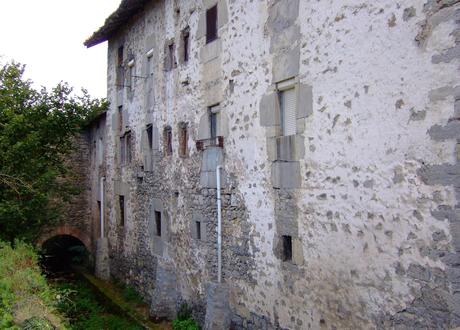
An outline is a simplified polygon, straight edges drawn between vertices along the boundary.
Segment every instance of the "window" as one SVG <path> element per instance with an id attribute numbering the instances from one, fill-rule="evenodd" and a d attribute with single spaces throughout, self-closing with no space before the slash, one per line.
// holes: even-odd
<path id="1" fill-rule="evenodd" d="M 99 137 L 97 147 L 96 146 L 97 154 L 97 163 L 98 165 L 102 165 L 104 156 L 104 146 L 102 137 Z"/>
<path id="2" fill-rule="evenodd" d="M 180 123 L 179 126 L 179 156 L 182 157 L 186 157 L 188 153 L 188 128 L 187 123 Z"/>
<path id="3" fill-rule="evenodd" d="M 132 147 L 131 149 L 132 139 L 131 132 L 127 132 L 124 136 L 120 137 L 120 161 L 121 165 L 125 165 L 131 163 L 132 159 Z"/>
<path id="4" fill-rule="evenodd" d="M 210 8 L 206 11 L 206 43 L 209 43 L 217 39 L 217 3 L 216 5 Z"/>
<path id="5" fill-rule="evenodd" d="M 214 144 L 217 136 L 217 125 L 218 121 L 217 119 L 218 113 L 220 109 L 219 105 L 215 105 L 211 107 L 209 107 L 209 119 L 210 135 L 210 139 Z"/>
<path id="6" fill-rule="evenodd" d="M 148 143 L 148 150 L 151 151 L 152 151 L 153 147 L 153 129 L 152 124 L 148 124 L 150 125 L 147 125 L 146 131 Z"/>
<path id="7" fill-rule="evenodd" d="M 123 87 L 124 81 L 124 73 L 123 62 L 124 52 L 124 48 L 125 47 L 121 46 L 118 48 L 117 55 L 117 67 L 116 84 L 118 88 L 119 88 Z"/>
<path id="8" fill-rule="evenodd" d="M 182 31 L 183 53 L 183 61 L 184 63 L 188 61 L 189 59 L 189 28 L 187 28 Z"/>
<path id="9" fill-rule="evenodd" d="M 154 211 L 155 221 L 155 232 L 156 236 L 162 237 L 161 236 L 161 226 L 162 216 L 161 212 L 157 211 Z"/>
<path id="10" fill-rule="evenodd" d="M 126 146 L 125 151 L 126 149 L 126 159 L 127 163 L 131 163 L 132 159 L 132 147 L 131 149 L 132 139 L 131 132 L 127 132 L 125 135 L 125 140 Z"/>
<path id="11" fill-rule="evenodd" d="M 167 49 L 166 69 L 167 70 L 171 70 L 177 66 L 176 60 L 175 57 L 175 47 L 174 42 L 172 42 L 168 44 Z"/>
<path id="12" fill-rule="evenodd" d="M 99 219 L 101 220 L 101 201 L 97 201 L 97 206 Z"/>
<path id="13" fill-rule="evenodd" d="M 167 156 L 172 155 L 172 131 L 171 127 L 167 126 L 164 129 L 163 135 L 164 147 L 164 154 Z"/>
<path id="14" fill-rule="evenodd" d="M 147 112 L 149 112 L 153 110 L 154 99 L 153 88 L 153 69 L 154 71 L 153 64 L 153 49 L 151 49 L 151 50 L 147 52 L 146 75 L 146 80 L 145 80 L 147 92 L 145 94 L 145 102 L 147 110 Z"/>
<path id="15" fill-rule="evenodd" d="M 283 235 L 282 238 L 282 260 L 285 261 L 291 261 L 292 259 L 292 237 L 287 235 Z"/>
<path id="16" fill-rule="evenodd" d="M 196 229 L 196 238 L 199 240 L 201 240 L 201 223 L 200 221 L 196 221 L 195 223 Z"/>
<path id="17" fill-rule="evenodd" d="M 119 195 L 119 202 L 120 220 L 119 225 L 122 226 L 126 225 L 125 224 L 125 199 L 123 195 Z"/>
<path id="18" fill-rule="evenodd" d="M 295 88 L 290 88 L 288 89 L 284 89 L 279 91 L 280 115 L 281 131 L 283 136 L 288 136 L 296 134 L 296 109 L 297 105 L 296 96 L 296 92 Z"/>
<path id="19" fill-rule="evenodd" d="M 126 162 L 126 149 L 125 151 L 126 145 L 125 140 L 125 136 L 121 136 L 123 137 L 120 137 L 120 161 L 121 165 L 124 165 Z"/>
<path id="20" fill-rule="evenodd" d="M 118 108 L 118 128 L 119 132 L 122 132 L 123 130 L 123 107 L 121 104 Z"/>

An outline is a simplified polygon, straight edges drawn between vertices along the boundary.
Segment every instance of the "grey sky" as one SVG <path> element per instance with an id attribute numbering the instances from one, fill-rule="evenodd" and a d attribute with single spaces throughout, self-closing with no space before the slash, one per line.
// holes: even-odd
<path id="1" fill-rule="evenodd" d="M 64 0 L 0 0 L 0 63 L 13 59 L 26 65 L 26 77 L 31 79 L 39 86 L 52 87 L 62 80 L 67 82 L 78 90 L 82 87 L 87 88 L 93 97 L 106 97 L 106 43 L 88 49 L 82 45 L 84 40 L 88 37 L 104 23 L 105 18 L 115 10 L 119 4 L 121 0 L 80 0 L 76 1 Z"/>

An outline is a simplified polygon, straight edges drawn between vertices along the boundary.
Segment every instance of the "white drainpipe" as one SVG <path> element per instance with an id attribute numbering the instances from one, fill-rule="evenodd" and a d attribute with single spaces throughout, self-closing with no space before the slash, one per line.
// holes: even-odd
<path id="1" fill-rule="evenodd" d="M 222 232 L 221 225 L 221 188 L 220 175 L 220 171 L 223 167 L 219 164 L 216 168 L 217 200 L 217 231 L 218 265 L 218 283 L 221 283 L 222 273 L 222 243 L 221 230 Z"/>
<path id="2" fill-rule="evenodd" d="M 104 238 L 104 187 L 105 177 L 101 177 L 100 184 L 100 206 L 101 204 L 100 211 L 100 226 L 101 230 L 100 235 L 101 238 Z"/>

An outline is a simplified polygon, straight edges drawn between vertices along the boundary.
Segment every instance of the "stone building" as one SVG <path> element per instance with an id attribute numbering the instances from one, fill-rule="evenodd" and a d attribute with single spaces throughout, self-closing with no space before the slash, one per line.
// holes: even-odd
<path id="1" fill-rule="evenodd" d="M 460 326 L 460 229 L 459 206 L 460 168 L 457 141 L 460 137 L 460 4 L 458 0 L 323 0 L 123 0 L 119 7 L 85 43 L 88 48 L 108 40 L 108 97 L 111 109 L 92 126 L 96 153 L 91 154 L 92 221 L 98 236 L 97 270 L 102 277 L 112 275 L 136 287 L 151 305 L 151 314 L 157 317 L 173 317 L 182 301 L 192 306 L 196 317 L 209 328 L 258 329 L 323 329 L 449 328 Z M 222 285 L 217 287 L 217 241 L 216 170 L 219 165 L 222 182 Z"/>

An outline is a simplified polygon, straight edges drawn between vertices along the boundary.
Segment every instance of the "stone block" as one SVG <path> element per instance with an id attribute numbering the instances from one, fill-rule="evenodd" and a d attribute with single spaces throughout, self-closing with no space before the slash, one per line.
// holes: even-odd
<path id="1" fill-rule="evenodd" d="M 222 40 L 221 38 L 217 38 L 217 39 L 211 42 L 206 44 L 202 47 L 201 46 L 200 54 L 200 58 L 202 64 L 207 63 L 219 57 L 222 52 Z"/>
<path id="2" fill-rule="evenodd" d="M 217 188 L 217 184 L 216 171 L 202 171 L 200 174 L 200 186 L 203 188 L 208 188 L 215 189 Z M 221 182 L 221 188 L 225 188 L 227 184 L 226 173 L 224 169 L 222 169 L 221 172 L 221 178 L 220 176 Z"/>
<path id="3" fill-rule="evenodd" d="M 229 289 L 227 285 L 222 283 L 209 283 L 207 289 L 207 298 L 205 323 L 204 330 L 213 330 L 220 329 L 224 330 L 230 328 L 231 319 L 231 315 L 229 301 Z"/>
<path id="4" fill-rule="evenodd" d="M 278 94 L 276 92 L 272 92 L 263 96 L 260 102 L 260 126 L 275 126 L 280 125 L 280 107 L 278 98 Z"/>
<path id="5" fill-rule="evenodd" d="M 287 161 L 292 161 L 296 160 L 296 135 L 292 135 L 288 136 L 280 136 L 276 138 L 276 160 Z"/>
<path id="6" fill-rule="evenodd" d="M 297 109 L 297 119 L 305 118 L 309 116 L 313 113 L 313 101 L 312 86 L 301 83 L 299 83 L 298 86 L 298 91 L 297 98 L 298 96 Z"/>
<path id="7" fill-rule="evenodd" d="M 302 243 L 299 238 L 293 238 L 292 245 L 292 262 L 296 265 L 300 266 L 304 264 L 303 248 Z"/>
<path id="8" fill-rule="evenodd" d="M 268 137 L 267 140 L 267 156 L 269 161 L 273 161 L 277 160 L 277 138 L 275 137 Z"/>
<path id="9" fill-rule="evenodd" d="M 116 103 L 117 107 L 122 106 L 123 106 L 124 96 L 124 88 L 118 88 L 117 86 L 116 97 Z"/>
<path id="10" fill-rule="evenodd" d="M 275 53 L 290 47 L 294 44 L 300 40 L 301 36 L 300 31 L 300 27 L 297 25 L 292 25 L 277 33 L 273 33 L 271 37 L 270 44 L 270 53 Z"/>
<path id="11" fill-rule="evenodd" d="M 282 52 L 275 55 L 273 59 L 273 82 L 278 82 L 297 76 L 299 72 L 300 56 L 300 50 L 299 45 L 293 49 Z"/>
<path id="12" fill-rule="evenodd" d="M 177 312 L 176 308 L 178 299 L 177 282 L 176 274 L 172 265 L 166 264 L 159 264 L 156 271 L 155 288 L 152 294 L 151 298 L 150 315 L 156 319 L 164 319 L 171 320 L 176 318 Z"/>
<path id="13" fill-rule="evenodd" d="M 208 113 L 206 112 L 201 116 L 198 127 L 197 139 L 199 140 L 203 140 L 211 138 L 210 137 L 210 122 Z"/>
<path id="14" fill-rule="evenodd" d="M 218 29 L 219 29 L 225 25 L 228 21 L 228 11 L 227 4 L 226 0 L 219 0 L 218 3 L 218 20 L 217 18 Z"/>
<path id="15" fill-rule="evenodd" d="M 269 7 L 269 15 L 267 23 L 269 30 L 272 34 L 281 32 L 290 26 L 294 24 L 297 19 L 299 12 L 299 0 L 286 0 L 282 1 L 276 1 L 273 5 Z"/>
<path id="16" fill-rule="evenodd" d="M 99 238 L 96 243 L 95 274 L 97 277 L 106 280 L 110 280 L 110 270 L 109 253 L 108 238 Z"/>
<path id="17" fill-rule="evenodd" d="M 206 10 L 204 9 L 200 14 L 198 22 L 198 25 L 196 33 L 196 40 L 203 38 L 206 34 Z"/>
<path id="18" fill-rule="evenodd" d="M 291 189 L 300 188 L 301 184 L 300 165 L 297 161 L 293 162 L 277 161 L 272 164 L 272 169 L 271 173 L 272 177 L 272 183 L 274 188 L 284 188 Z"/>
<path id="19" fill-rule="evenodd" d="M 215 172 L 217 166 L 219 165 L 223 165 L 224 160 L 223 149 L 219 147 L 207 147 L 204 151 L 202 155 L 202 162 L 201 171 L 213 171 Z"/>
<path id="20" fill-rule="evenodd" d="M 114 180 L 114 190 L 116 195 L 122 195 L 127 197 L 129 194 L 129 185 L 126 183 L 119 180 Z"/>

